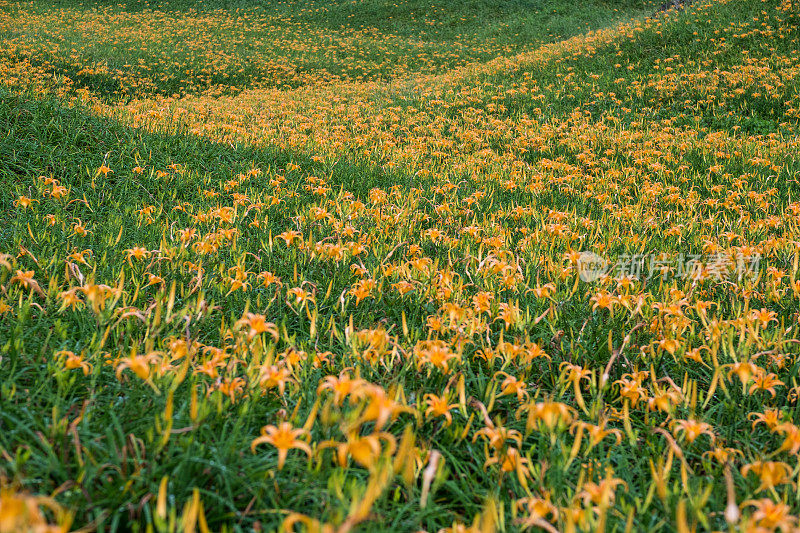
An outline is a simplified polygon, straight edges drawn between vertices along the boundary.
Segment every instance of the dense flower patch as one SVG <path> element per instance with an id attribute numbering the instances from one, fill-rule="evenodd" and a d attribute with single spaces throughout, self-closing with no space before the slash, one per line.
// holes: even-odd
<path id="1" fill-rule="evenodd" d="M 800 352 L 800 161 L 800 8 L 791 0 L 705 2 L 525 50 L 487 41 L 466 53 L 453 43 L 418 42 L 399 32 L 370 54 L 407 65 L 394 75 L 340 73 L 343 42 L 359 43 L 376 28 L 307 34 L 295 15 L 252 26 L 257 11 L 130 12 L 121 8 L 39 10 L 5 38 L 0 181 L 4 185 L 0 253 L 0 532 L 55 523 L 110 530 L 132 523 L 158 531 L 304 528 L 309 531 L 390 530 L 793 530 L 799 526 Z M 232 47 L 274 33 L 286 57 L 270 56 L 244 76 L 261 81 L 237 87 L 241 55 L 191 57 L 206 70 L 183 71 L 186 51 L 220 39 Z M 139 63 L 101 66 L 101 56 L 81 74 L 54 65 L 83 65 L 94 45 L 129 47 Z M 0 17 L 0 27 L 10 29 L 33 6 L 12 4 Z M 214 31 L 189 30 L 184 17 L 193 17 Z M 155 33 L 182 41 L 181 49 L 150 38 Z M 86 50 L 68 52 L 58 40 L 86 43 Z M 314 57 L 325 68 L 300 68 Z M 110 92 L 97 76 L 114 81 Z"/>

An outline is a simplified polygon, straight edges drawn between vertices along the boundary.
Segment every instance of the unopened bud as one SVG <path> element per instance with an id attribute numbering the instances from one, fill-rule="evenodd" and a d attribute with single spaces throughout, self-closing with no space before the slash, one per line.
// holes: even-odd
<path id="1" fill-rule="evenodd" d="M 740 516 L 740 512 L 738 507 L 735 503 L 731 503 L 727 505 L 724 514 L 724 516 L 728 524 L 734 524 L 738 522 Z"/>

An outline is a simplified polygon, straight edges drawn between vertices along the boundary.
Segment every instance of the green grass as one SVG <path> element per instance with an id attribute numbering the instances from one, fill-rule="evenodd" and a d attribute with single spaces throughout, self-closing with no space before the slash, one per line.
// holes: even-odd
<path id="1" fill-rule="evenodd" d="M 160 482 L 168 477 L 167 513 L 180 518 L 197 488 L 211 531 L 277 530 L 290 511 L 340 525 L 376 474 L 351 462 L 345 467 L 292 450 L 282 471 L 274 447 L 249 448 L 262 426 L 286 419 L 299 428 L 313 412 L 309 441 L 344 440 L 364 401 L 333 405 L 317 384 L 349 367 L 412 407 L 384 428 L 400 441 L 405 427 L 412 429 L 420 457 L 412 480 L 392 477 L 356 530 L 437 531 L 497 507 L 497 529 L 518 530 L 516 500 L 530 494 L 549 497 L 562 511 L 587 505 L 586 530 L 596 529 L 602 511 L 608 531 L 676 530 L 677 508 L 687 505 L 689 522 L 704 530 L 728 527 L 721 512 L 728 503 L 723 466 L 709 458 L 714 445 L 705 436 L 693 444 L 675 434 L 680 449 L 662 498 L 650 470 L 673 449 L 658 430 L 673 434 L 671 422 L 695 417 L 712 425 L 719 443 L 739 450 L 733 473 L 738 504 L 764 496 L 785 502 L 795 515 L 800 507 L 795 491 L 787 483 L 765 492 L 739 468 L 758 459 L 787 461 L 797 479 L 797 457 L 778 449 L 782 438 L 761 425 L 754 429 L 748 413 L 776 407 L 787 421 L 800 420 L 800 408 L 788 392 L 800 379 L 797 349 L 798 294 L 785 285 L 780 295 L 765 282 L 771 268 L 795 276 L 798 183 L 797 122 L 787 114 L 799 104 L 800 85 L 788 68 L 799 57 L 797 15 L 789 11 L 779 39 L 757 32 L 731 37 L 778 3 L 737 0 L 688 10 L 596 41 L 581 36 L 563 51 L 539 57 L 540 46 L 655 11 L 653 3 L 589 1 L 578 8 L 560 1 L 381 2 L 122 2 L 106 5 L 65 1 L 1 4 L 0 65 L 17 65 L 27 58 L 46 81 L 42 90 L 25 79 L 0 85 L 0 244 L 0 303 L 9 307 L 0 313 L 0 481 L 22 491 L 49 496 L 74 513 L 74 525 L 100 531 L 170 531 L 156 513 Z M 138 97 L 216 95 L 276 87 L 287 100 L 345 85 L 394 79 L 404 82 L 363 97 L 391 118 L 364 138 L 354 124 L 342 146 L 290 150 L 243 134 L 223 140 L 190 132 L 178 113 L 137 128 L 120 105 Z M 639 311 L 592 309 L 592 296 L 609 285 L 584 283 L 561 268 L 568 250 L 599 245 L 609 258 L 635 252 L 701 253 L 709 240 L 724 242 L 758 245 L 776 238 L 761 267 L 762 280 L 752 286 L 649 281 L 635 287 L 645 303 Z M 607 422 L 621 434 L 569 459 L 576 432 L 528 430 L 515 395 L 500 395 L 500 369 L 526 380 L 531 401 L 564 401 L 587 423 Z M 143 380 L 127 369 L 117 377 L 115 361 L 132 353 L 169 352 L 171 341 L 184 339 L 229 350 L 219 378 L 242 378 L 247 384 L 235 402 L 216 389 L 220 380 L 197 371 L 211 351 L 176 359 L 164 373 Z M 619 387 L 597 380 L 625 341 L 609 383 L 636 369 L 651 371 L 654 390 L 672 380 L 687 394 L 667 413 L 633 406 L 624 426 Z M 487 404 L 494 423 L 519 431 L 532 469 L 528 486 L 484 463 L 491 450 L 475 434 L 485 423 L 473 399 Z M 478 290 L 519 307 L 521 318 L 509 328 L 496 315 L 481 333 L 437 331 L 430 318 L 447 318 L 446 303 L 468 306 Z M 218 21 L 193 33 L 212 55 L 229 48 L 229 63 L 213 66 L 177 34 L 151 43 L 152 29 L 129 35 L 147 21 L 201 20 Z M 332 353 L 327 363 L 296 362 L 288 394 L 257 385 L 262 359 L 293 353 Z M 466 339 L 463 361 L 451 373 L 415 364 L 413 349 L 429 338 Z M 320 252 L 283 244 L 276 235 L 295 228 L 309 244 L 347 243 L 346 223 L 362 236 L 369 252 L 340 261 L 325 260 Z M 784 382 L 777 396 L 744 391 L 725 366 L 751 356 Z M 102 309 L 61 310 L 62 291 L 91 282 L 124 289 Z M 483 361 L 475 354 L 502 342 L 538 342 L 551 359 Z M 449 427 L 417 407 L 424 394 L 456 389 L 462 379 L 464 391 Z M 608 510 L 593 509 L 579 496 L 587 481 L 600 482 L 608 468 L 625 484 Z M 412 243 L 435 265 L 431 274 L 408 274 L 417 289 L 405 296 L 389 288 L 399 277 L 385 268 L 406 266 Z M 670 304 L 677 289 L 688 302 L 711 301 L 721 336 L 687 303 L 688 326 L 673 322 L 655 304 Z M 399 351 L 381 364 L 368 361 L 354 331 L 384 327 Z M 391 167 L 367 148 L 398 130 L 393 149 L 421 150 L 420 163 Z M 182 228 L 197 228 L 202 238 L 231 228 L 239 232 L 206 255 L 177 242 Z M 284 285 L 231 290 L 232 268 L 279 275 Z M 279 336 L 246 339 L 234 324 L 249 311 L 278 326 Z M 489 257 L 517 259 L 521 288 L 509 288 L 485 268 Z M 596 373 L 583 384 L 584 410 L 559 367 L 575 363 Z M 426 506 L 420 504 L 427 450 L 444 455 Z M 359 304 L 351 294 L 360 266 L 381 285 Z M 294 68 L 288 82 L 251 62 L 274 54 Z M 306 31 L 314 48 L 283 52 L 268 41 L 272 34 L 303 45 Z M 290 303 L 288 287 L 312 289 L 317 301 L 302 308 Z M 472 226 L 505 239 L 501 248 L 462 236 Z M 32 270 L 43 292 L 24 289 L 12 279 L 17 270 Z M 756 331 L 747 312 L 763 308 L 775 312 L 774 322 Z M 89 371 L 66 368 L 60 350 L 85 355 Z M 415 142 L 420 130 L 452 160 L 425 152 Z M 748 65 L 763 67 L 751 86 L 732 75 Z M 674 356 L 656 345 L 676 331 L 683 344 Z M 700 345 L 715 355 L 696 364 L 680 356 Z M 48 195 L 47 177 L 69 188 L 66 201 Z M 214 117 L 210 99 L 177 101 Z M 556 235 L 548 227 L 562 215 L 574 237 Z M 231 207 L 235 222 L 198 216 Z M 506 67 L 483 66 L 476 62 L 514 55 Z M 133 247 L 149 249 L 151 260 L 128 260 Z M 554 296 L 541 298 L 530 289 L 552 282 Z M 247 25 L 255 20 L 270 28 L 263 42 L 253 43 L 261 31 Z M 442 297 L 443 277 L 452 274 L 453 296 Z M 675 223 L 689 228 L 679 239 L 665 232 Z M 431 229 L 441 229 L 453 242 L 430 239 Z M 497 156 L 480 168 L 479 149 Z M 321 197 L 312 188 L 320 179 L 330 190 Z M 78 220 L 91 231 L 81 238 L 73 229 Z M 778 226 L 750 224 L 775 215 Z M 639 210 L 627 219 L 618 214 L 629 205 Z M 315 219 L 315 208 L 325 208 L 332 217 Z M 540 96 L 522 92 L 534 80 Z M 75 99 L 83 88 L 91 93 L 87 103 Z M 86 265 L 69 256 L 86 250 Z M 29 209 L 20 206 L 20 197 L 36 200 Z M 676 64 L 676 74 L 664 74 L 664 64 Z M 720 84 L 701 84 L 717 73 Z M 471 65 L 452 77 L 446 70 Z M 205 274 L 195 286 L 197 264 Z"/>
<path id="2" fill-rule="evenodd" d="M 96 3 L 65 0 L 53 3 L 8 3 L 11 19 L 0 30 L 0 37 L 15 43 L 0 58 L 9 61 L 26 60 L 72 80 L 77 88 L 88 88 L 112 101 L 142 96 L 195 94 L 207 91 L 232 94 L 251 87 L 296 87 L 324 80 L 389 80 L 415 73 L 430 73 L 531 49 L 543 43 L 563 39 L 628 18 L 650 13 L 654 8 L 644 0 L 607 1 L 594 0 L 584 5 L 579 13 L 556 1 L 496 2 L 477 1 L 464 4 L 413 2 L 304 2 L 300 3 L 206 2 Z M 48 27 L 35 21 L 47 13 L 62 20 L 58 27 Z M 160 24 L 167 30 L 157 31 Z"/>

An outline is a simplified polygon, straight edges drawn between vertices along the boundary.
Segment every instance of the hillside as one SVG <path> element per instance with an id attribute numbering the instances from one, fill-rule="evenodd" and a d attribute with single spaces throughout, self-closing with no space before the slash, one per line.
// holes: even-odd
<path id="1" fill-rule="evenodd" d="M 91 530 L 330 531 L 789 531 L 798 526 L 800 282 L 797 278 L 800 252 L 800 8 L 790 0 L 699 0 L 682 10 L 659 11 L 659 3 L 589 0 L 580 11 L 559 0 L 256 2 L 242 0 L 91 3 L 68 1 L 0 3 L 0 315 L 0 533 L 44 523 Z"/>

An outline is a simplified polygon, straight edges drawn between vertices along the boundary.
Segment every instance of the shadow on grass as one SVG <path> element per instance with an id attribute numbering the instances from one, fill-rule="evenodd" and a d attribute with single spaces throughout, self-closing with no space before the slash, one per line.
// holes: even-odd
<path id="1" fill-rule="evenodd" d="M 308 154 L 269 147 L 225 144 L 187 133 L 163 134 L 123 125 L 112 119 L 95 115 L 79 107 L 65 107 L 55 99 L 36 100 L 32 98 L 12 95 L 0 89 L 0 185 L 7 191 L 12 184 L 30 183 L 30 179 L 42 175 L 56 178 L 74 191 L 73 196 L 90 195 L 93 173 L 103 162 L 116 172 L 101 181 L 106 195 L 135 193 L 166 202 L 189 200 L 185 195 L 196 190 L 198 185 L 220 184 L 251 168 L 284 170 L 289 164 L 299 165 L 300 169 L 286 174 L 289 187 L 298 186 L 305 175 L 326 176 L 334 190 L 342 187 L 357 196 L 366 195 L 371 188 L 397 186 L 407 189 L 411 186 L 408 176 L 400 172 L 387 172 L 372 165 L 339 159 L 334 163 L 314 161 Z M 187 172 L 167 180 L 143 174 L 137 181 L 148 189 L 137 193 L 126 184 L 128 180 L 121 175 L 140 165 L 163 170 L 172 164 L 184 165 Z"/>
<path id="2" fill-rule="evenodd" d="M 264 453 L 252 454 L 248 447 L 261 426 L 283 405 L 277 395 L 222 405 L 197 423 L 187 419 L 188 405 L 176 401 L 175 427 L 193 427 L 191 432 L 170 435 L 169 445 L 159 448 L 152 431 L 153 418 L 164 412 L 166 399 L 141 382 L 120 383 L 109 368 L 98 368 L 89 376 L 59 372 L 50 354 L 61 347 L 84 346 L 96 325 L 52 312 L 41 312 L 0 315 L 0 435 L 0 475 L 21 481 L 24 489 L 41 494 L 58 493 L 58 501 L 77 512 L 75 524 L 103 531 L 130 530 L 132 524 L 145 521 L 151 508 L 144 504 L 157 492 L 161 478 L 170 477 L 170 497 L 179 505 L 191 498 L 192 487 L 200 486 L 211 530 L 219 530 L 222 524 L 238 524 L 233 530 L 250 531 L 257 519 L 268 530 L 277 529 L 284 515 L 281 509 L 301 509 L 321 517 L 332 503 L 323 483 L 330 471 L 308 474 L 304 461 L 290 458 L 281 476 L 270 478 L 266 471 Z M 94 115 L 82 108 L 67 108 L 55 100 L 10 95 L 0 91 L 0 189 L 0 219 L 31 218 L 0 226 L 3 251 L 16 251 L 15 239 L 28 239 L 27 221 L 38 231 L 42 222 L 13 206 L 18 193 L 47 202 L 34 188 L 38 176 L 54 177 L 71 189 L 70 198 L 88 200 L 97 235 L 98 279 L 118 274 L 120 261 L 103 261 L 119 225 L 127 225 L 125 239 L 112 248 L 111 255 L 135 243 L 158 246 L 165 230 L 159 225 L 151 226 L 138 242 L 134 209 L 144 204 L 161 203 L 168 209 L 180 202 L 201 198 L 200 189 L 222 184 L 247 168 L 284 168 L 292 162 L 301 168 L 286 175 L 290 186 L 301 185 L 306 174 L 327 175 L 334 192 L 341 186 L 360 196 L 372 188 L 408 184 L 401 176 L 342 161 L 327 167 L 302 154 L 273 149 L 225 145 L 187 134 L 155 134 Z M 35 250 L 46 266 L 61 262 L 72 245 L 65 238 L 49 237 Z M 54 433 L 54 420 L 44 413 L 83 419 L 69 439 Z M 130 170 L 137 165 L 164 170 L 172 163 L 184 164 L 188 172 L 160 177 L 150 171 L 136 177 Z M 189 379 L 176 390 L 175 398 L 189 398 Z M 131 339 L 111 339 L 105 349 L 115 351 Z M 107 176 L 97 175 L 96 169 L 104 162 L 115 171 Z M 401 529 L 418 528 L 417 518 L 408 516 Z M 240 313 L 244 303 L 238 301 L 231 314 Z M 85 209 L 80 200 L 68 208 Z"/>

